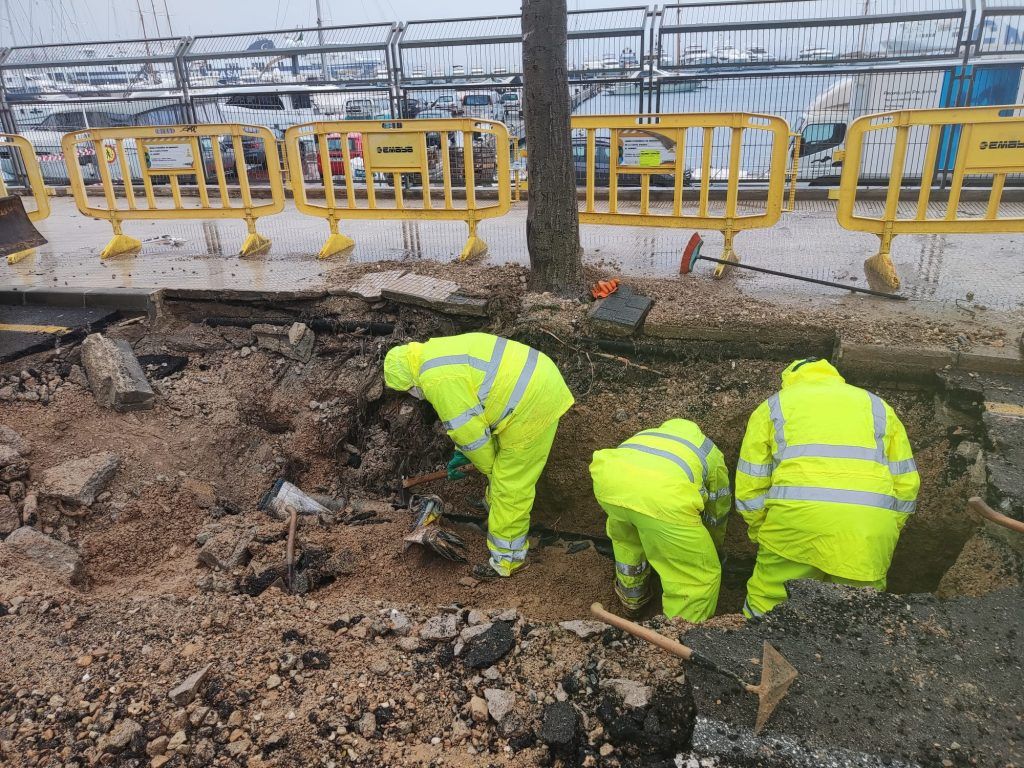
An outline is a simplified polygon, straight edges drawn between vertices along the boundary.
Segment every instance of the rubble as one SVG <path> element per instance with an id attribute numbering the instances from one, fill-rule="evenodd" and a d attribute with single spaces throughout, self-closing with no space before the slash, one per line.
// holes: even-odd
<path id="1" fill-rule="evenodd" d="M 199 689 L 206 680 L 213 666 L 212 662 L 203 667 L 190 675 L 175 686 L 169 691 L 168 696 L 177 706 L 185 706 L 192 702 L 196 695 Z"/>
<path id="2" fill-rule="evenodd" d="M 304 324 L 297 322 L 288 327 L 277 326 L 263 323 L 253 325 L 252 330 L 255 334 L 259 348 L 265 349 L 288 358 L 304 363 L 310 361 L 315 341 L 315 333 Z"/>
<path id="3" fill-rule="evenodd" d="M 68 461 L 44 471 L 40 479 L 38 492 L 41 499 L 53 499 L 84 507 L 92 505 L 96 497 L 106 486 L 120 465 L 120 456 L 110 452 L 99 452 L 86 457 Z"/>
<path id="4" fill-rule="evenodd" d="M 466 667 L 478 669 L 491 667 L 507 655 L 516 644 L 511 622 L 496 620 L 492 625 L 469 640 L 470 647 L 465 656 Z"/>
<path id="5" fill-rule="evenodd" d="M 8 446 L 21 456 L 26 457 L 30 455 L 32 451 L 29 443 L 15 430 L 3 424 L 0 424 L 0 446 Z"/>
<path id="6" fill-rule="evenodd" d="M 155 395 L 128 342 L 122 339 L 110 339 L 100 334 L 89 334 L 82 345 L 82 363 L 92 391 L 99 405 L 119 411 L 131 411 L 151 409 L 154 405 Z"/>
<path id="7" fill-rule="evenodd" d="M 489 715 L 492 719 L 499 723 L 503 722 L 510 713 L 511 715 L 516 703 L 516 697 L 513 692 L 502 689 L 490 688 L 484 689 L 484 697 L 486 701 Z"/>
<path id="8" fill-rule="evenodd" d="M 7 550 L 18 553 L 58 577 L 64 579 L 75 585 L 81 585 L 85 579 L 84 567 L 78 552 L 73 548 L 54 539 L 28 526 L 23 526 L 12 532 L 3 542 L 1 546 Z"/>
<path id="9" fill-rule="evenodd" d="M 588 639 L 596 635 L 603 633 L 609 627 L 601 622 L 589 620 L 560 621 L 559 626 L 583 639 Z"/>
<path id="10" fill-rule="evenodd" d="M 251 528 L 245 528 L 227 527 L 205 541 L 197 556 L 198 562 L 208 567 L 225 571 L 230 571 L 246 562 L 249 554 L 249 547 L 255 538 L 255 531 Z"/>
<path id="11" fill-rule="evenodd" d="M 451 640 L 455 638 L 458 634 L 458 618 L 456 614 L 448 613 L 429 618 L 419 632 L 419 637 L 424 640 L 437 642 Z"/>

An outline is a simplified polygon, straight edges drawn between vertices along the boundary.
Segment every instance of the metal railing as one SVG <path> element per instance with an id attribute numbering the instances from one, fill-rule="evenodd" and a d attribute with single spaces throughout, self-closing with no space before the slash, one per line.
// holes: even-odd
<path id="1" fill-rule="evenodd" d="M 846 229 L 876 234 L 880 240 L 879 251 L 865 263 L 895 289 L 901 283 L 890 256 L 892 238 L 899 234 L 988 233 L 1024 232 L 1024 216 L 1000 216 L 1000 204 L 1008 174 L 1024 174 L 1024 105 L 1013 107 L 980 107 L 932 110 L 905 110 L 866 116 L 853 122 L 847 137 L 837 211 L 838 222 Z M 864 149 L 870 139 L 889 148 L 891 172 L 882 212 L 858 210 L 858 183 L 864 161 Z M 988 201 L 980 215 L 960 210 L 961 191 L 968 182 L 989 189 Z M 931 180 L 943 165 L 951 163 L 953 173 L 945 204 L 932 203 Z M 915 200 L 901 201 L 906 178 L 917 177 L 919 190 Z M 915 133 L 921 137 L 922 152 L 913 151 Z"/>
<path id="2" fill-rule="evenodd" d="M 142 241 L 124 234 L 121 227 L 125 220 L 208 219 L 244 219 L 248 234 L 239 252 L 244 257 L 268 251 L 271 241 L 256 231 L 256 219 L 283 211 L 284 193 L 275 137 L 268 129 L 257 125 L 203 125 L 99 129 L 66 134 L 61 142 L 64 158 L 76 157 L 80 146 L 90 148 L 96 155 L 105 208 L 91 203 L 80 163 L 67 162 L 70 185 L 78 210 L 87 216 L 110 221 L 115 235 L 101 253 L 101 258 L 134 253 L 142 247 Z M 265 162 L 269 200 L 256 203 L 251 188 L 247 157 L 256 153 Z M 182 187 L 187 184 L 196 186 L 196 196 L 186 205 Z M 229 191 L 229 176 L 238 188 L 239 201 Z M 158 195 L 157 184 L 169 186 L 170 196 Z M 217 198 L 212 198 L 208 185 L 212 186 Z M 141 185 L 141 200 L 136 186 Z"/>
<path id="3" fill-rule="evenodd" d="M 779 117 L 738 112 L 717 114 L 661 115 L 633 117 L 600 116 L 576 117 L 571 121 L 574 133 L 584 133 L 585 139 L 574 139 L 574 146 L 582 143 L 582 174 L 586 188 L 585 203 L 579 217 L 581 223 L 714 229 L 723 232 L 723 260 L 738 261 L 733 245 L 735 235 L 741 230 L 770 227 L 780 219 L 785 187 L 788 125 Z M 739 182 L 742 174 L 741 157 L 744 152 L 764 154 L 767 158 L 767 197 L 757 211 L 741 212 L 739 208 Z M 640 192 L 636 205 L 619 200 L 620 183 L 631 177 Z M 671 188 L 671 205 L 660 208 L 651 205 L 651 185 Z M 711 181 L 724 182 L 726 189 L 724 207 L 711 200 Z M 596 189 L 605 178 L 608 190 L 606 204 L 599 207 Z M 689 153 L 700 157 L 695 171 L 690 173 L 685 159 Z M 726 154 L 716 151 L 716 135 L 725 136 Z M 719 265 L 715 276 L 722 275 L 723 265 Z M 692 184 L 696 186 L 694 193 L 686 195 Z"/>
<path id="4" fill-rule="evenodd" d="M 504 215 L 510 208 L 511 188 L 508 130 L 502 123 L 465 118 L 436 120 L 354 121 L 315 122 L 288 128 L 285 138 L 291 186 L 296 208 L 303 214 L 328 219 L 330 235 L 318 255 L 322 260 L 354 246 L 355 241 L 339 232 L 339 222 L 349 219 L 395 220 L 402 219 L 465 221 L 470 235 L 459 257 L 464 259 L 484 253 L 487 244 L 476 234 L 479 220 Z M 480 183 L 498 190 L 496 203 L 483 205 L 476 193 Z M 456 203 L 455 188 L 464 187 L 464 202 Z M 315 202 L 311 192 L 323 193 L 323 202 Z M 342 190 L 337 189 L 335 179 L 342 180 Z M 356 188 L 360 180 L 366 187 Z"/>

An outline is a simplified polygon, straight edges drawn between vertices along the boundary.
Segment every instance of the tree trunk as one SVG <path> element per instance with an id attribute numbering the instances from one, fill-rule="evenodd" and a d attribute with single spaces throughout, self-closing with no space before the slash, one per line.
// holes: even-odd
<path id="1" fill-rule="evenodd" d="M 524 115 L 529 183 L 527 229 L 527 242 L 531 265 L 530 289 L 567 296 L 580 296 L 584 287 L 579 238 L 579 226 L 570 124 L 571 110 L 567 70 L 567 15 L 566 0 L 523 0 L 522 15 L 524 89 Z"/>

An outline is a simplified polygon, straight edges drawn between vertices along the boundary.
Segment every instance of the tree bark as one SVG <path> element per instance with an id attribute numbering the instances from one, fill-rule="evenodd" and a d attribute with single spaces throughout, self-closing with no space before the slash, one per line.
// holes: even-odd
<path id="1" fill-rule="evenodd" d="M 523 0 L 522 15 L 524 89 L 524 115 L 529 185 L 527 227 L 527 242 L 531 265 L 530 289 L 566 296 L 580 296 L 584 287 L 579 237 L 579 225 L 570 123 L 571 109 L 567 69 L 567 15 L 566 0 Z"/>

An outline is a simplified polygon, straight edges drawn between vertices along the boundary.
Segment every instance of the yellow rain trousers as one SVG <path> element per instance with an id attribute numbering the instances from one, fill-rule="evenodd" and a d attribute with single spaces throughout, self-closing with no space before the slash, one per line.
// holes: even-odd
<path id="1" fill-rule="evenodd" d="M 744 613 L 749 617 L 761 615 L 785 599 L 784 582 L 796 578 L 812 578 L 864 586 L 884 586 L 895 545 L 909 515 L 915 512 L 920 481 L 904 426 L 890 406 L 874 394 L 848 384 L 828 361 L 811 359 L 793 362 L 782 374 L 782 390 L 757 407 L 749 419 L 740 454 L 735 481 L 736 508 L 748 523 L 750 539 L 759 545 L 757 564 L 748 585 Z"/>
<path id="2" fill-rule="evenodd" d="M 714 615 L 722 576 L 718 551 L 723 545 L 731 502 L 728 471 L 721 452 L 694 422 L 674 418 L 657 427 L 637 434 L 615 448 L 596 451 L 590 466 L 595 496 L 608 516 L 606 530 L 614 548 L 616 593 L 627 609 L 638 610 L 650 599 L 649 578 L 651 568 L 659 575 L 663 591 L 663 610 L 667 616 L 679 616 L 691 622 L 700 622 Z"/>
<path id="3" fill-rule="evenodd" d="M 558 420 L 575 402 L 555 365 L 547 356 L 523 344 L 485 333 L 471 333 L 403 345 L 389 350 L 384 362 L 385 385 L 397 390 L 418 392 L 433 406 L 454 443 L 489 481 L 486 498 L 488 509 L 488 543 L 491 567 L 505 577 L 523 565 L 528 548 L 527 538 L 536 485 L 546 463 L 555 436 Z"/>

